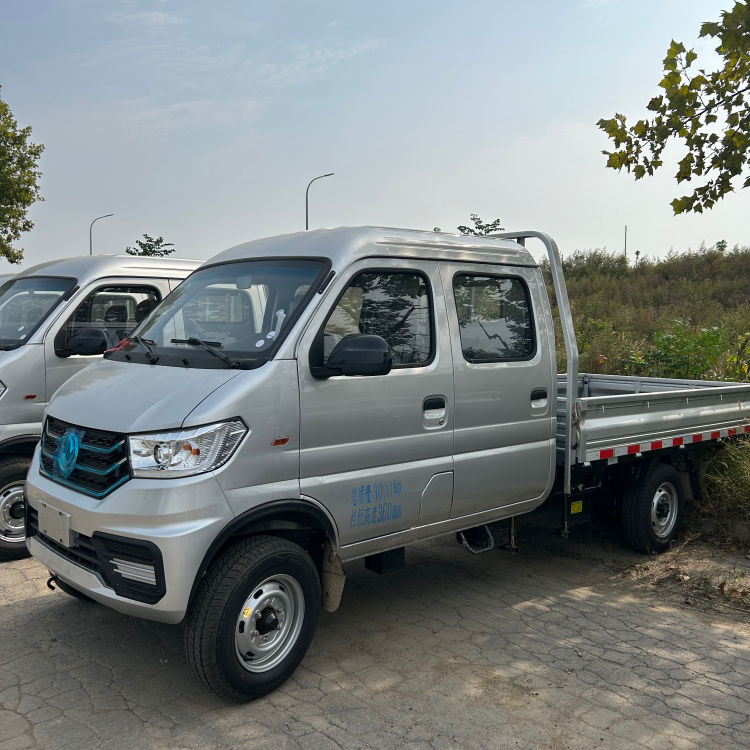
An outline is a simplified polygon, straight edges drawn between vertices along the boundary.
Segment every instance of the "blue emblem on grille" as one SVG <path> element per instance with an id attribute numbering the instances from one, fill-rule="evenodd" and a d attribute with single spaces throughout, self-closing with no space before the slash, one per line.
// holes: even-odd
<path id="1" fill-rule="evenodd" d="M 84 431 L 75 429 L 69 429 L 65 433 L 58 441 L 57 447 L 53 456 L 53 472 L 58 476 L 67 479 L 73 471 L 75 467 Z"/>

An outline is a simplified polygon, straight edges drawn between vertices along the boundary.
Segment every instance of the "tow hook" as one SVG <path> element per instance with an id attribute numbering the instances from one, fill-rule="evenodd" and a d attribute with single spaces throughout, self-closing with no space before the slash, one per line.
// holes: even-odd
<path id="1" fill-rule="evenodd" d="M 54 591 L 56 588 L 54 584 L 58 583 L 59 586 L 59 581 L 57 577 L 53 575 L 48 579 L 46 584 L 49 589 Z"/>

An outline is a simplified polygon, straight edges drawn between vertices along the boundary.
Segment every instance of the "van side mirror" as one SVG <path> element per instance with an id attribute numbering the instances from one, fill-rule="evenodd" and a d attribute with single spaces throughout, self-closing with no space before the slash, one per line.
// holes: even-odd
<path id="1" fill-rule="evenodd" d="M 103 354 L 108 347 L 107 340 L 104 330 L 99 328 L 78 330 L 69 340 L 64 353 L 66 356 L 73 355 L 79 355 L 90 356 Z"/>
<path id="2" fill-rule="evenodd" d="M 389 345 L 381 336 L 366 334 L 353 334 L 344 337 L 333 349 L 326 364 L 327 375 L 366 376 L 385 375 L 389 373 L 392 367 L 392 357 Z"/>

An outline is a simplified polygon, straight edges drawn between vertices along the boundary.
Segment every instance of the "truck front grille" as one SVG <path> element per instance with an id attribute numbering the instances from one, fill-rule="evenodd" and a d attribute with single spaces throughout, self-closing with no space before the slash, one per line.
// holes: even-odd
<path id="1" fill-rule="evenodd" d="M 41 473 L 53 481 L 89 496 L 101 499 L 126 482 L 131 477 L 127 451 L 127 440 L 125 434 L 115 433 L 73 425 L 49 416 L 45 422 L 41 444 Z M 76 432 L 78 452 L 71 470 L 66 471 L 61 469 L 58 453 L 59 442 L 70 432 Z"/>

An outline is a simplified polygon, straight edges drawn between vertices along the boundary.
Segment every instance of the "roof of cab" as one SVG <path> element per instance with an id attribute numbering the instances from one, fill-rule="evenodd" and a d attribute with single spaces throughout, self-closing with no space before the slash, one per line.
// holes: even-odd
<path id="1" fill-rule="evenodd" d="M 125 255 L 85 255 L 49 261 L 37 265 L 20 272 L 17 276 L 30 276 L 35 275 L 73 277 L 82 283 L 101 278 L 120 276 L 140 276 L 158 278 L 184 278 L 201 265 L 203 261 L 182 259 L 149 257 Z"/>
<path id="2" fill-rule="evenodd" d="M 330 257 L 334 268 L 342 268 L 359 258 L 370 257 L 403 257 L 449 261 L 465 261 L 522 266 L 536 266 L 534 259 L 524 247 L 515 241 L 489 237 L 458 235 L 440 232 L 378 227 L 342 227 L 333 229 L 322 229 L 275 236 L 252 241 L 235 246 L 211 258 L 206 265 L 262 257 Z"/>

